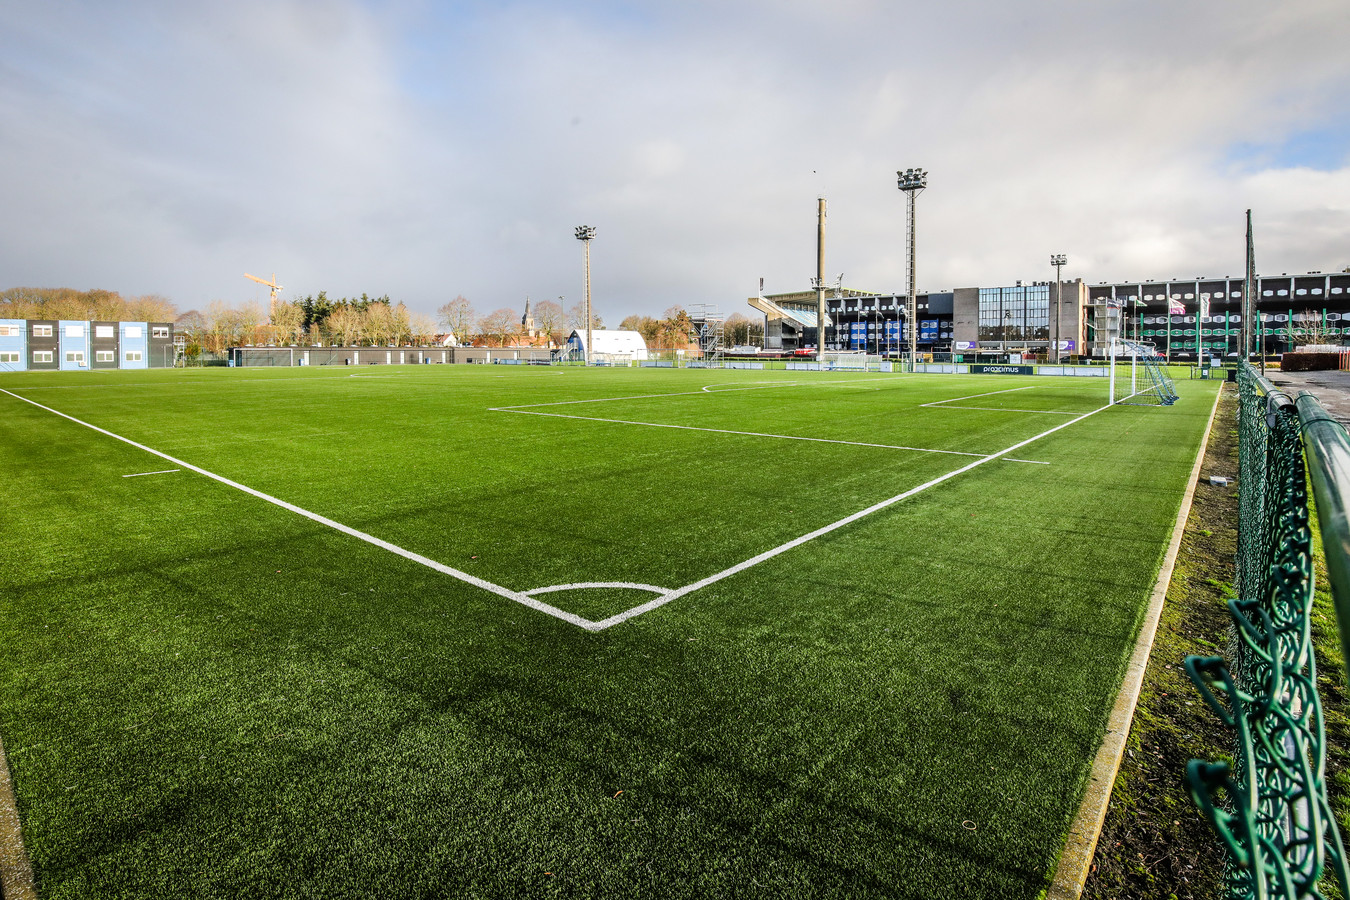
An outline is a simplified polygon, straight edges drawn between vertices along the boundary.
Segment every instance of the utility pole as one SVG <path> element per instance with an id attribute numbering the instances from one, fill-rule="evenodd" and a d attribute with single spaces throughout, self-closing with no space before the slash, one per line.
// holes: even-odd
<path id="1" fill-rule="evenodd" d="M 1253 339 L 1260 344 L 1261 339 L 1256 295 L 1258 290 L 1254 258 L 1254 241 L 1251 208 L 1246 213 L 1246 266 L 1244 280 L 1242 322 L 1242 362 L 1249 362 Z M 1262 373 L 1264 376 L 1264 347 L 1261 343 L 1261 359 Z"/>
<path id="2" fill-rule="evenodd" d="M 589 254 L 590 241 L 594 238 L 596 231 L 594 227 L 582 225 L 575 228 L 575 237 L 583 242 L 585 250 L 584 311 L 586 318 L 586 336 L 585 365 L 591 365 L 593 357 L 593 335 L 592 328 L 593 318 L 591 306 L 591 284 Z"/>
<path id="3" fill-rule="evenodd" d="M 916 231 L 915 221 L 916 197 L 927 185 L 927 172 L 922 169 L 911 168 L 904 171 L 897 171 L 899 189 L 907 194 L 907 250 L 908 292 L 906 308 L 906 324 L 910 332 L 909 345 L 910 367 L 913 372 L 917 361 L 917 324 L 916 269 L 915 259 Z"/>
<path id="4" fill-rule="evenodd" d="M 1054 349 L 1053 360 L 1055 364 L 1060 364 L 1060 318 L 1062 306 L 1062 266 L 1067 263 L 1067 258 L 1063 253 L 1052 254 L 1051 263 L 1056 268 L 1056 289 L 1054 323 Z"/>
<path id="5" fill-rule="evenodd" d="M 818 332 L 817 337 L 817 359 L 823 371 L 824 367 L 826 310 L 825 305 L 825 284 L 824 279 L 826 199 L 821 195 L 818 199 L 817 269 L 817 274 L 813 280 L 817 295 Z"/>

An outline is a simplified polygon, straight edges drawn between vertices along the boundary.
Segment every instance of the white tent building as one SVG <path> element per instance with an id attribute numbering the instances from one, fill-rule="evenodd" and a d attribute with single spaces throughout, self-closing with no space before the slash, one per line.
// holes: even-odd
<path id="1" fill-rule="evenodd" d="M 648 359 L 648 349 L 642 335 L 637 331 L 614 330 L 592 330 L 594 355 L 587 352 L 585 331 L 574 330 L 569 337 L 566 345 L 571 355 L 585 359 L 592 363 L 606 361 L 618 362 L 641 361 Z"/>

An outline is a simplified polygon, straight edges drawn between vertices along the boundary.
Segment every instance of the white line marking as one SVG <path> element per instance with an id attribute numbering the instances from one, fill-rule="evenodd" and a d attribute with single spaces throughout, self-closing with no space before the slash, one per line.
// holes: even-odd
<path id="1" fill-rule="evenodd" d="M 624 582 L 582 582 L 548 586 L 537 588 L 522 592 L 525 596 L 534 596 L 539 594 L 564 591 L 600 588 L 614 588 L 638 590 L 664 595 L 672 589 L 642 583 Z"/>
<path id="2" fill-rule="evenodd" d="M 951 409 L 959 409 L 981 411 L 1016 412 L 1039 414 L 1066 415 L 1073 416 L 1079 413 L 1054 410 L 1042 410 L 1015 408 L 956 406 L 947 405 L 964 400 L 1004 393 L 1035 389 L 1036 386 L 1021 387 L 987 392 L 978 394 L 921 404 L 920 407 Z"/>
<path id="3" fill-rule="evenodd" d="M 149 453 L 304 517 L 452 577 L 586 629 L 597 630 L 593 622 L 536 600 L 528 596 L 445 565 L 353 528 L 184 461 L 6 390 L 0 388 L 0 392 Z"/>
<path id="4" fill-rule="evenodd" d="M 728 391 L 753 390 L 762 388 L 786 386 L 796 386 L 798 382 L 786 381 L 764 382 L 756 385 L 746 386 L 735 383 L 717 383 L 704 386 L 701 391 L 705 393 L 718 393 Z"/>
<path id="5" fill-rule="evenodd" d="M 226 478 L 1 388 L 0 392 L 234 488 L 437 571 L 590 631 L 603 630 L 665 605 L 674 600 L 743 571 L 908 498 L 1059 431 L 1111 407 L 1103 406 L 995 453 L 983 457 L 925 483 L 759 554 L 754 557 L 683 587 L 663 593 L 650 601 L 598 622 L 586 619 L 537 600 L 525 593 L 517 592 L 453 568 Z M 531 594 L 565 589 L 570 586 L 553 586 L 543 589 L 534 589 Z M 621 583 L 597 583 L 582 584 L 600 586 L 614 586 Z M 661 590 L 651 586 L 634 586 L 643 589 Z"/>
<path id="6" fill-rule="evenodd" d="M 743 562 L 597 623 L 597 630 L 605 629 L 662 606 L 678 598 L 729 577 L 794 548 L 845 526 L 873 513 L 886 508 L 1038 440 L 1112 407 L 1108 405 L 1084 414 L 998 452 L 984 457 L 872 506 L 764 552 Z"/>
<path id="7" fill-rule="evenodd" d="M 513 407 L 499 407 L 488 411 L 504 411 L 519 414 L 659 428 L 707 432 L 741 436 L 824 443 L 872 448 L 926 453 L 982 457 L 987 454 L 975 452 L 957 451 L 884 444 L 767 433 L 763 433 L 664 423 L 655 423 L 607 418 L 532 411 Z M 1010 458 L 1006 461 L 1042 464 L 1050 464 L 1045 462 Z"/>
<path id="8" fill-rule="evenodd" d="M 164 470 L 123 475 L 122 478 L 140 477 L 150 475 L 166 474 L 179 472 L 179 469 L 172 469 L 170 470 Z"/>
<path id="9" fill-rule="evenodd" d="M 1004 393 L 1022 391 L 1034 389 L 1037 386 L 1025 386 L 1021 387 L 991 391 L 960 397 L 934 401 L 928 403 L 920 404 L 921 407 L 933 407 L 956 402 Z"/>
<path id="10" fill-rule="evenodd" d="M 942 406 L 936 408 L 945 409 L 986 411 L 1032 413 L 1033 414 L 1066 415 L 1072 416 L 1079 414 L 1076 412 L 1053 410 L 1043 410 L 1016 408 L 982 407 L 958 406 Z"/>
<path id="11" fill-rule="evenodd" d="M 666 397 L 697 395 L 708 393 L 719 393 L 723 391 L 708 391 L 701 389 L 697 391 L 672 392 L 642 395 L 636 395 L 604 398 L 580 399 L 488 408 L 491 411 L 512 411 L 542 407 L 579 404 L 612 402 L 628 400 L 661 398 Z M 749 386 L 733 390 L 750 390 L 789 386 L 797 386 L 798 382 L 775 382 L 761 386 Z"/>

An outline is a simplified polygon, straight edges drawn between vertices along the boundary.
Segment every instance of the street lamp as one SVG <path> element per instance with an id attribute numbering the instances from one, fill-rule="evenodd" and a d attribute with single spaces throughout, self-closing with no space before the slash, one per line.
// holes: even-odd
<path id="1" fill-rule="evenodd" d="M 592 326 L 593 318 L 591 308 L 591 285 L 589 255 L 589 245 L 596 232 L 594 226 L 576 226 L 575 237 L 584 243 L 585 251 L 584 312 L 586 318 L 586 334 L 585 365 L 591 365 L 593 357 Z"/>
<path id="2" fill-rule="evenodd" d="M 1051 264 L 1056 268 L 1056 289 L 1054 323 L 1054 352 L 1053 359 L 1055 364 L 1060 364 L 1060 321 L 1062 298 L 1062 268 L 1067 262 L 1066 256 L 1060 252 L 1051 256 Z"/>
<path id="3" fill-rule="evenodd" d="M 916 286 L 915 245 L 915 202 L 917 194 L 926 188 L 928 173 L 922 169 L 911 168 L 903 171 L 897 171 L 898 188 L 907 195 L 907 220 L 908 294 L 906 308 L 906 316 L 910 334 L 909 347 L 911 368 L 912 372 L 917 360 L 917 309 Z"/>

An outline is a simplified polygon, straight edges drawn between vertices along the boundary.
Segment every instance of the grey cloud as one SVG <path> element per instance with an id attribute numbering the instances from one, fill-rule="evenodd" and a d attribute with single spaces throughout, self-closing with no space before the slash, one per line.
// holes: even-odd
<path id="1" fill-rule="evenodd" d="M 1233 166 L 1229 152 L 1237 144 L 1273 144 L 1346 118 L 1349 26 L 1340 2 L 1149 4 L 955 3 L 906 9 L 882 2 L 552 6 L 520 3 L 451 14 L 435 5 L 372 6 L 336 1 L 207 5 L 150 4 L 9 6 L 0 12 L 0 201 L 0 281 L 167 294 L 183 308 L 256 296 L 243 271 L 277 272 L 290 293 L 388 293 L 425 312 L 459 292 L 483 310 L 580 291 L 581 263 L 573 226 L 598 226 L 593 253 L 596 305 L 608 321 L 693 301 L 740 309 L 762 274 L 770 291 L 803 288 L 814 271 L 815 195 L 829 197 L 828 267 L 856 286 L 893 291 L 902 285 L 903 199 L 894 186 L 894 169 L 920 164 L 931 171 L 931 187 L 920 199 L 920 286 L 937 288 L 1047 277 L 1050 252 L 1070 253 L 1069 273 L 1093 279 L 1231 273 L 1241 268 L 1243 209 L 1256 209 L 1261 264 L 1271 272 L 1350 265 L 1343 237 L 1350 222 L 1350 170 Z"/>

